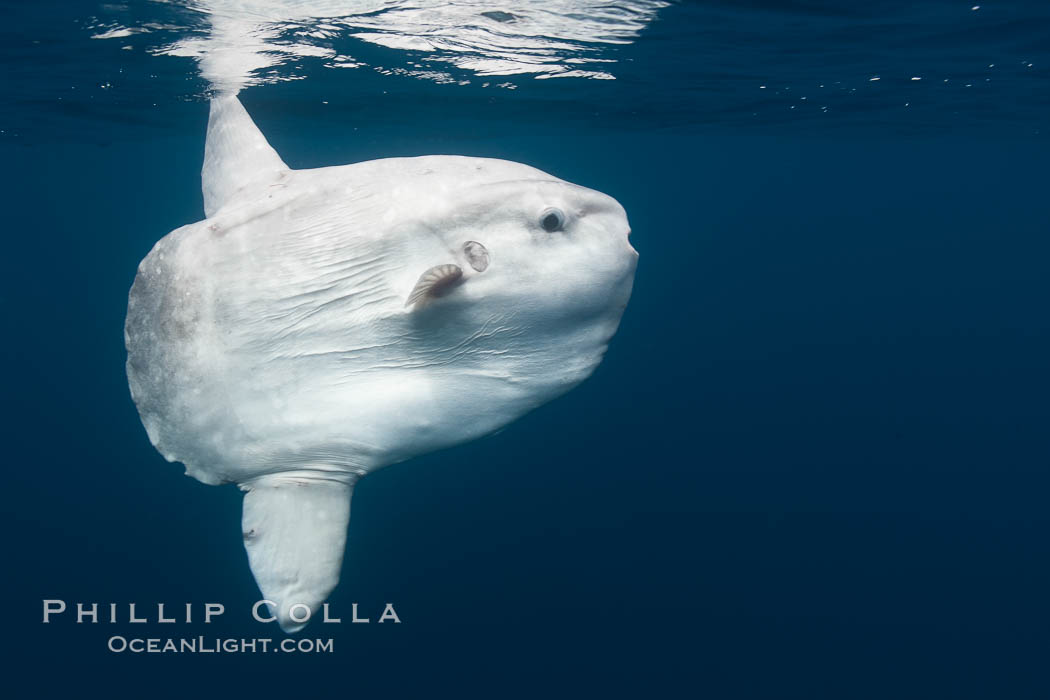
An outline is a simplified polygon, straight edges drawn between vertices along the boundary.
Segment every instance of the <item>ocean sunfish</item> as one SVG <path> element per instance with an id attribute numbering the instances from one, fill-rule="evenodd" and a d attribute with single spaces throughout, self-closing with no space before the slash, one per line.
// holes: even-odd
<path id="1" fill-rule="evenodd" d="M 235 95 L 211 101 L 202 178 L 206 218 L 163 236 L 141 263 L 129 295 L 125 332 L 128 384 L 150 441 L 167 460 L 183 462 L 187 474 L 207 484 L 235 483 L 244 491 L 243 536 L 253 575 L 284 631 L 301 630 L 306 609 L 315 613 L 339 581 L 354 482 L 372 470 L 491 433 L 580 383 L 596 368 L 617 328 L 631 292 L 637 259 L 624 209 L 615 199 L 516 162 L 459 155 L 383 159 L 342 166 L 293 171 L 271 148 Z"/>

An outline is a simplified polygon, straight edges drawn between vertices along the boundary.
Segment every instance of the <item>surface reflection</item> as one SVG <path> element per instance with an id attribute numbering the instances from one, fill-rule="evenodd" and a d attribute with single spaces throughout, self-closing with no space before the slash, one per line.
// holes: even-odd
<path id="1" fill-rule="evenodd" d="M 321 58 L 328 68 L 360 68 L 367 63 L 334 47 L 345 36 L 400 51 L 391 65 L 371 67 L 387 72 L 405 74 L 441 82 L 463 81 L 467 74 L 492 77 L 523 75 L 538 78 L 568 77 L 612 80 L 615 61 L 602 51 L 609 45 L 630 44 L 668 2 L 661 0 L 534 0 L 500 5 L 480 0 L 342 0 L 302 0 L 298 1 L 246 0 L 235 2 L 185 0 L 169 3 L 188 10 L 186 26 L 146 24 L 136 26 L 114 23 L 96 26 L 95 39 L 120 39 L 136 34 L 160 32 L 161 37 L 177 37 L 152 47 L 152 53 L 197 58 L 202 76 L 218 90 L 236 90 L 250 85 L 306 77 L 292 62 L 305 57 Z"/>

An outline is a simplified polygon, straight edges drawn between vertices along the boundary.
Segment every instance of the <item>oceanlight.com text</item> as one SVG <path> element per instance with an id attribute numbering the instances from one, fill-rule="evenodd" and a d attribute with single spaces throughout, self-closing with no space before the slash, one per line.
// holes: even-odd
<path id="1" fill-rule="evenodd" d="M 109 638 L 107 642 L 108 651 L 116 653 L 254 653 L 334 653 L 334 642 L 333 638 L 321 639 L 284 639 L 277 641 L 271 638 L 219 638 L 202 636 L 190 638 L 128 638 L 117 635 Z"/>

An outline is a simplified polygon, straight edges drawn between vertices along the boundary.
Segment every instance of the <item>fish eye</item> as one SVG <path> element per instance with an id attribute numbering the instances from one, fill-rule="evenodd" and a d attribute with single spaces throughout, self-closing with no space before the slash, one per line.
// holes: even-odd
<path id="1" fill-rule="evenodd" d="M 539 222 L 541 227 L 548 232 L 555 232 L 563 229 L 565 224 L 566 219 L 564 213 L 560 210 L 556 208 L 547 208 L 540 216 Z"/>

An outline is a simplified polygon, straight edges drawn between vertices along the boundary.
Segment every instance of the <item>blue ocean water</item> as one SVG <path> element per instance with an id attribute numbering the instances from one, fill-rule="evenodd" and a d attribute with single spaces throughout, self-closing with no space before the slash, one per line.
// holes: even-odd
<path id="1" fill-rule="evenodd" d="M 46 697 L 101 691 L 113 696 L 283 694 L 342 697 L 505 696 L 818 698 L 1047 697 L 1050 642 L 1047 398 L 1050 393 L 1050 252 L 1046 165 L 1050 156 L 1050 6 L 1036 2 L 674 2 L 655 8 L 631 37 L 570 45 L 567 63 L 537 74 L 484 75 L 438 49 L 377 43 L 334 25 L 303 50 L 262 69 L 241 99 L 278 152 L 296 169 L 433 152 L 518 160 L 616 197 L 628 210 L 640 259 L 633 297 L 604 363 L 585 384 L 491 437 L 372 473 L 356 487 L 342 583 L 329 600 L 342 625 L 312 625 L 301 636 L 334 639 L 335 654 L 117 654 L 105 649 L 110 636 L 282 637 L 248 616 L 258 594 L 242 550 L 239 491 L 197 484 L 152 449 L 127 391 L 122 326 L 135 266 L 161 235 L 203 217 L 200 178 L 209 87 L 193 55 L 170 47 L 206 33 L 205 17 L 185 3 L 6 3 L 0 46 L 4 74 L 0 124 L 5 224 L 5 475 L 4 658 L 8 681 Z M 75 624 L 70 615 L 41 625 L 43 599 L 175 607 L 221 601 L 228 611 L 212 624 Z M 297 18 L 281 30 L 305 36 L 326 21 Z M 401 625 L 373 623 L 386 601 L 395 603 Z M 373 625 L 347 624 L 355 601 Z M 631 3 L 608 3 L 632 19 Z"/>

